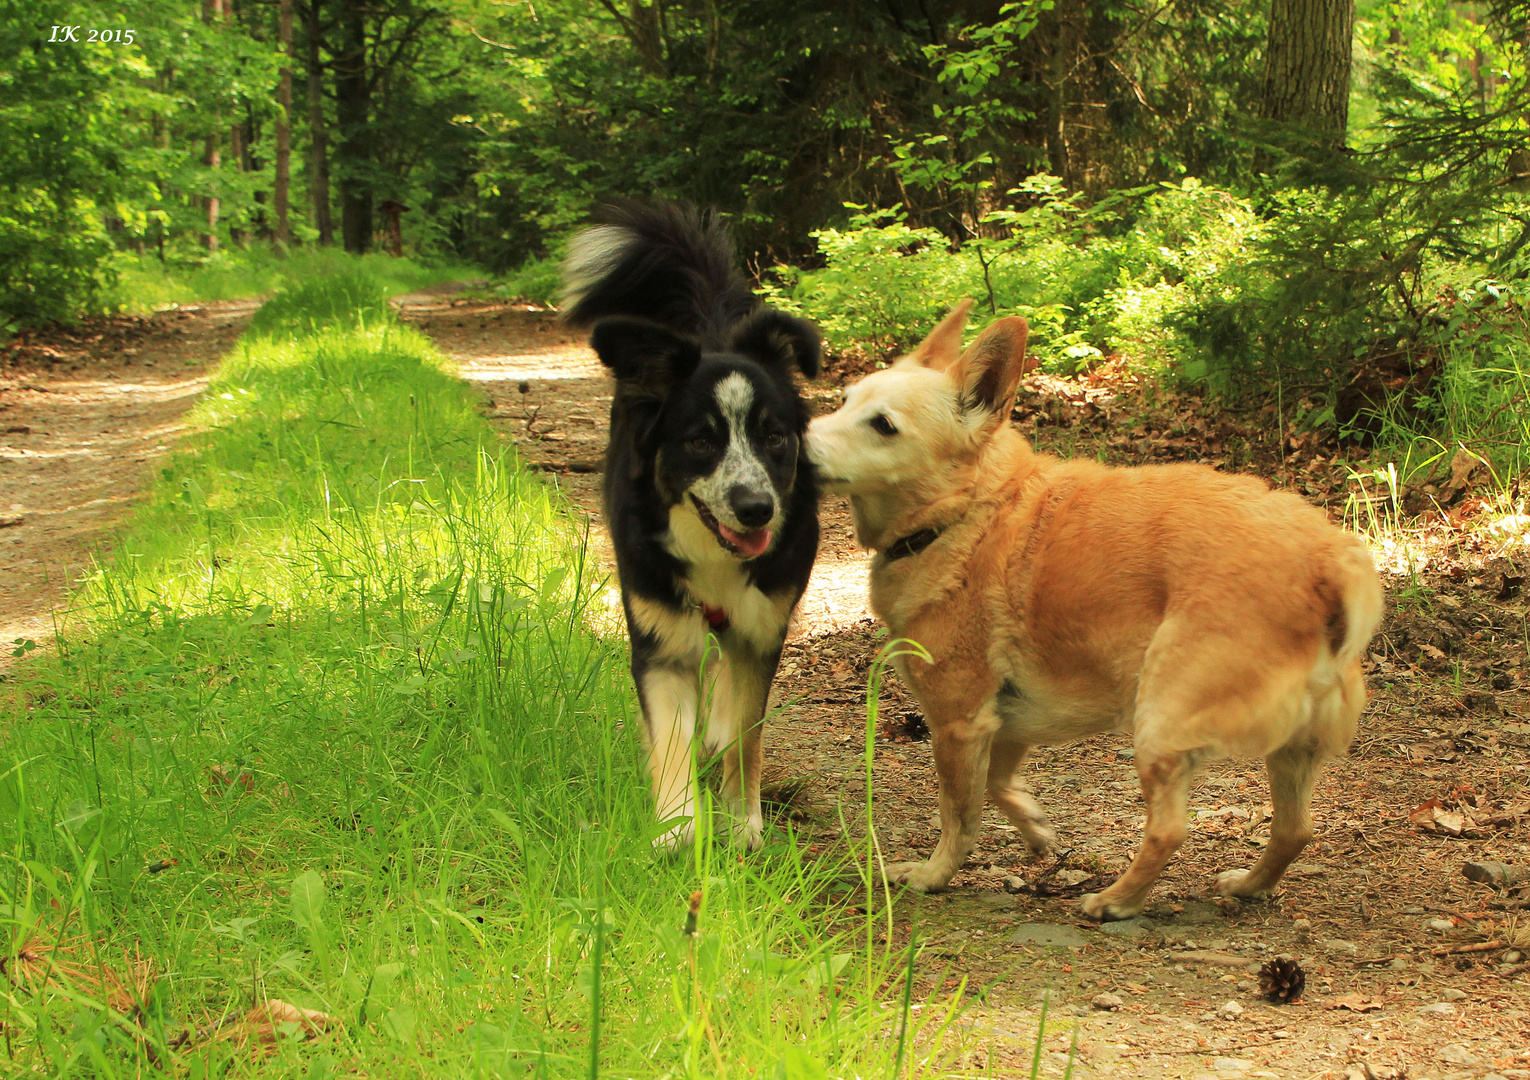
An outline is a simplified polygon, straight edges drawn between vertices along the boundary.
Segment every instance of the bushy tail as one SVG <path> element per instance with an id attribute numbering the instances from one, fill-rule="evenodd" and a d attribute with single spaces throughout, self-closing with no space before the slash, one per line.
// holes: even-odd
<path id="1" fill-rule="evenodd" d="M 729 329 L 755 309 L 755 297 L 737 268 L 732 240 L 714 215 L 676 204 L 623 202 L 604 208 L 598 224 L 579 233 L 572 242 L 564 267 L 565 288 L 560 306 L 568 322 L 579 327 L 609 316 L 642 317 L 697 338 L 705 345 L 722 343 Z"/>
<path id="2" fill-rule="evenodd" d="M 1340 592 L 1343 618 L 1343 636 L 1335 643 L 1334 654 L 1341 667 L 1361 660 L 1381 620 L 1383 612 L 1383 594 L 1379 578 L 1370 554 L 1359 541 L 1351 538 L 1351 542 L 1337 557 L 1344 574 Z"/>

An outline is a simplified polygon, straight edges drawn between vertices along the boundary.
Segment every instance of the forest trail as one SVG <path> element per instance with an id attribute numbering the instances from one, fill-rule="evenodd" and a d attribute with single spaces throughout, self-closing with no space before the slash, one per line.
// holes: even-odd
<path id="1" fill-rule="evenodd" d="M 50 639 L 72 586 L 97 553 L 109 550 L 113 528 L 122 521 L 182 429 L 182 419 L 209 381 L 216 362 L 233 344 L 259 300 L 198 304 L 147 319 L 115 318 L 70 332 L 58 332 L 16 343 L 0 356 L 0 644 L 0 671 L 12 660 L 13 642 L 20 637 L 42 644 Z"/>
<path id="2" fill-rule="evenodd" d="M 1036 752 L 1029 776 L 1062 833 L 1066 858 L 1029 861 L 1012 828 L 987 810 L 984 837 L 949 894 L 897 897 L 894 946 L 904 945 L 915 923 L 922 948 L 920 994 L 968 980 L 966 1069 L 1028 1075 L 1031 1047 L 1025 1032 L 1044 993 L 1067 1023 L 1045 1042 L 1043 1074 L 1061 1075 L 1073 1024 L 1078 1024 L 1080 1076 L 1240 1078 L 1464 1080 L 1488 1074 L 1530 1080 L 1530 1025 L 1523 973 L 1529 953 L 1516 904 L 1460 875 L 1468 859 L 1529 863 L 1530 696 L 1525 693 L 1523 562 L 1463 546 L 1410 584 L 1392 579 L 1392 610 L 1368 665 L 1373 697 L 1353 753 L 1327 770 L 1315 797 L 1319 832 L 1273 903 L 1219 902 L 1208 890 L 1217 870 L 1250 863 L 1268 837 L 1267 787 L 1259 763 L 1223 762 L 1210 766 L 1195 788 L 1190 840 L 1165 874 L 1144 917 L 1098 928 L 1079 917 L 1074 899 L 1095 873 L 1118 873 L 1135 849 L 1143 819 L 1129 744 L 1116 736 Z M 865 675 L 880 642 L 865 606 L 865 555 L 855 550 L 843 502 L 825 501 L 823 555 L 786 650 L 767 729 L 767 778 L 776 780 L 776 815 L 817 852 L 843 843 L 842 825 L 861 816 Z M 403 318 L 427 331 L 484 393 L 484 414 L 597 525 L 610 385 L 592 353 L 547 312 L 499 302 L 436 295 L 403 298 Z M 1022 391 L 1020 428 L 1043 448 L 1120 460 L 1219 460 L 1220 435 L 1199 439 L 1181 417 L 1151 419 L 1123 440 L 1105 394 L 1063 392 L 1043 379 Z M 893 678 L 882 693 L 874 766 L 878 839 L 888 860 L 927 854 L 937 835 L 935 779 L 918 709 Z M 1296 956 L 1306 972 L 1307 994 L 1300 1004 L 1277 1006 L 1258 997 L 1256 970 L 1274 956 Z M 1324 502 L 1321 463 L 1291 454 L 1281 478 Z M 807 391 L 825 408 L 849 373 L 840 370 Z M 610 570 L 609 545 L 599 527 L 591 531 Z"/>

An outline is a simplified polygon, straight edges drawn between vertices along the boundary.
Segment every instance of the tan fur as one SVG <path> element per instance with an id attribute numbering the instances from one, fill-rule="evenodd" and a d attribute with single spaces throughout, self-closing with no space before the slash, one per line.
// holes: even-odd
<path id="1" fill-rule="evenodd" d="M 830 488 L 850 495 L 858 538 L 874 550 L 870 604 L 895 637 L 917 640 L 935 660 L 903 659 L 898 668 L 925 708 L 940 782 L 941 840 L 928 861 L 888 867 L 888 877 L 925 891 L 945 888 L 976 842 L 985 790 L 1036 850 L 1052 845 L 1052 828 L 1017 776 L 1028 749 L 1111 730 L 1132 733 L 1148 819 L 1142 846 L 1128 871 L 1110 888 L 1081 902 L 1093 918 L 1126 918 L 1138 912 L 1164 864 L 1185 839 L 1189 784 L 1201 763 L 1217 757 L 1265 758 L 1275 807 L 1269 846 L 1253 869 L 1221 874 L 1218 891 L 1235 896 L 1266 896 L 1313 833 L 1308 803 L 1321 761 L 1348 749 L 1366 694 L 1359 661 L 1382 613 L 1380 583 L 1365 547 L 1295 495 L 1269 490 L 1262 481 L 1194 465 L 1113 468 L 1039 454 L 1006 422 L 1025 363 L 1026 325 L 1018 318 L 1002 319 L 959 354 L 963 304 L 910 357 L 851 386 L 842 409 L 811 424 L 807 447 Z M 914 557 L 888 558 L 887 548 L 925 528 L 941 530 L 937 540 Z M 880 414 L 899 430 L 887 437 L 870 426 Z"/>

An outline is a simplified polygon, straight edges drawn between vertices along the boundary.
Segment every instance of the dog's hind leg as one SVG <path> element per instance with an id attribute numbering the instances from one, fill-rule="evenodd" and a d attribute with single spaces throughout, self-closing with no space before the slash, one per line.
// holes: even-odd
<path id="1" fill-rule="evenodd" d="M 1054 848 L 1057 838 L 1056 833 L 1047 815 L 1018 774 L 1032 747 L 1024 742 L 994 742 L 990 751 L 987 779 L 988 796 L 1014 826 L 1018 829 L 1033 853 L 1040 854 Z"/>
<path id="2" fill-rule="evenodd" d="M 1311 797 L 1321 764 L 1316 748 L 1308 738 L 1282 747 L 1265 758 L 1273 809 L 1270 841 L 1253 867 L 1248 870 L 1229 870 L 1217 876 L 1216 891 L 1224 895 L 1251 898 L 1267 897 L 1291 863 L 1312 838 Z"/>
<path id="3" fill-rule="evenodd" d="M 725 644 L 714 685 L 706 735 L 708 751 L 721 750 L 723 758 L 722 794 L 733 817 L 735 838 L 753 851 L 763 843 L 763 816 L 760 798 L 763 719 L 776 657 L 762 657 L 746 647 Z"/>
<path id="4" fill-rule="evenodd" d="M 694 747 L 698 691 L 697 675 L 667 666 L 655 666 L 635 673 L 645 721 L 649 764 L 659 822 L 675 820 L 674 825 L 653 841 L 656 847 L 672 850 L 691 842 L 694 835 L 694 819 L 697 812 L 697 783 Z"/>
<path id="5" fill-rule="evenodd" d="M 1201 761 L 1201 755 L 1193 751 L 1145 753 L 1139 736 L 1137 763 L 1143 798 L 1147 805 L 1147 818 L 1142 843 L 1127 871 L 1106 890 L 1080 898 L 1081 907 L 1088 916 L 1103 921 L 1131 918 L 1141 911 L 1148 893 L 1168 861 L 1187 837 L 1188 793 L 1190 782 Z"/>

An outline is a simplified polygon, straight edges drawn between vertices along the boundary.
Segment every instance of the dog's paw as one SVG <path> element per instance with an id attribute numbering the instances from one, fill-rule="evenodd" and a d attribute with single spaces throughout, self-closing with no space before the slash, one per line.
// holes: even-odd
<path id="1" fill-rule="evenodd" d="M 1271 888 L 1249 885 L 1250 871 L 1243 869 L 1235 869 L 1223 872 L 1218 875 L 1214 888 L 1216 893 L 1222 896 L 1253 900 L 1267 899 L 1271 893 Z"/>
<path id="2" fill-rule="evenodd" d="M 763 847 L 764 842 L 762 821 L 735 821 L 732 827 L 732 836 L 734 843 L 750 851 L 757 851 Z"/>
<path id="3" fill-rule="evenodd" d="M 884 871 L 884 876 L 889 885 L 901 885 L 922 893 L 931 893 L 943 891 L 949 886 L 950 875 L 940 875 L 926 860 L 925 862 L 907 862 L 888 864 Z"/>
<path id="4" fill-rule="evenodd" d="M 1022 827 L 1022 836 L 1026 843 L 1032 856 L 1039 857 L 1046 855 L 1058 849 L 1058 834 L 1049 822 L 1044 821 Z"/>
<path id="5" fill-rule="evenodd" d="M 1079 902 L 1085 915 L 1100 922 L 1117 921 L 1133 918 L 1142 911 L 1143 904 L 1129 905 L 1108 900 L 1106 892 L 1081 896 Z"/>

